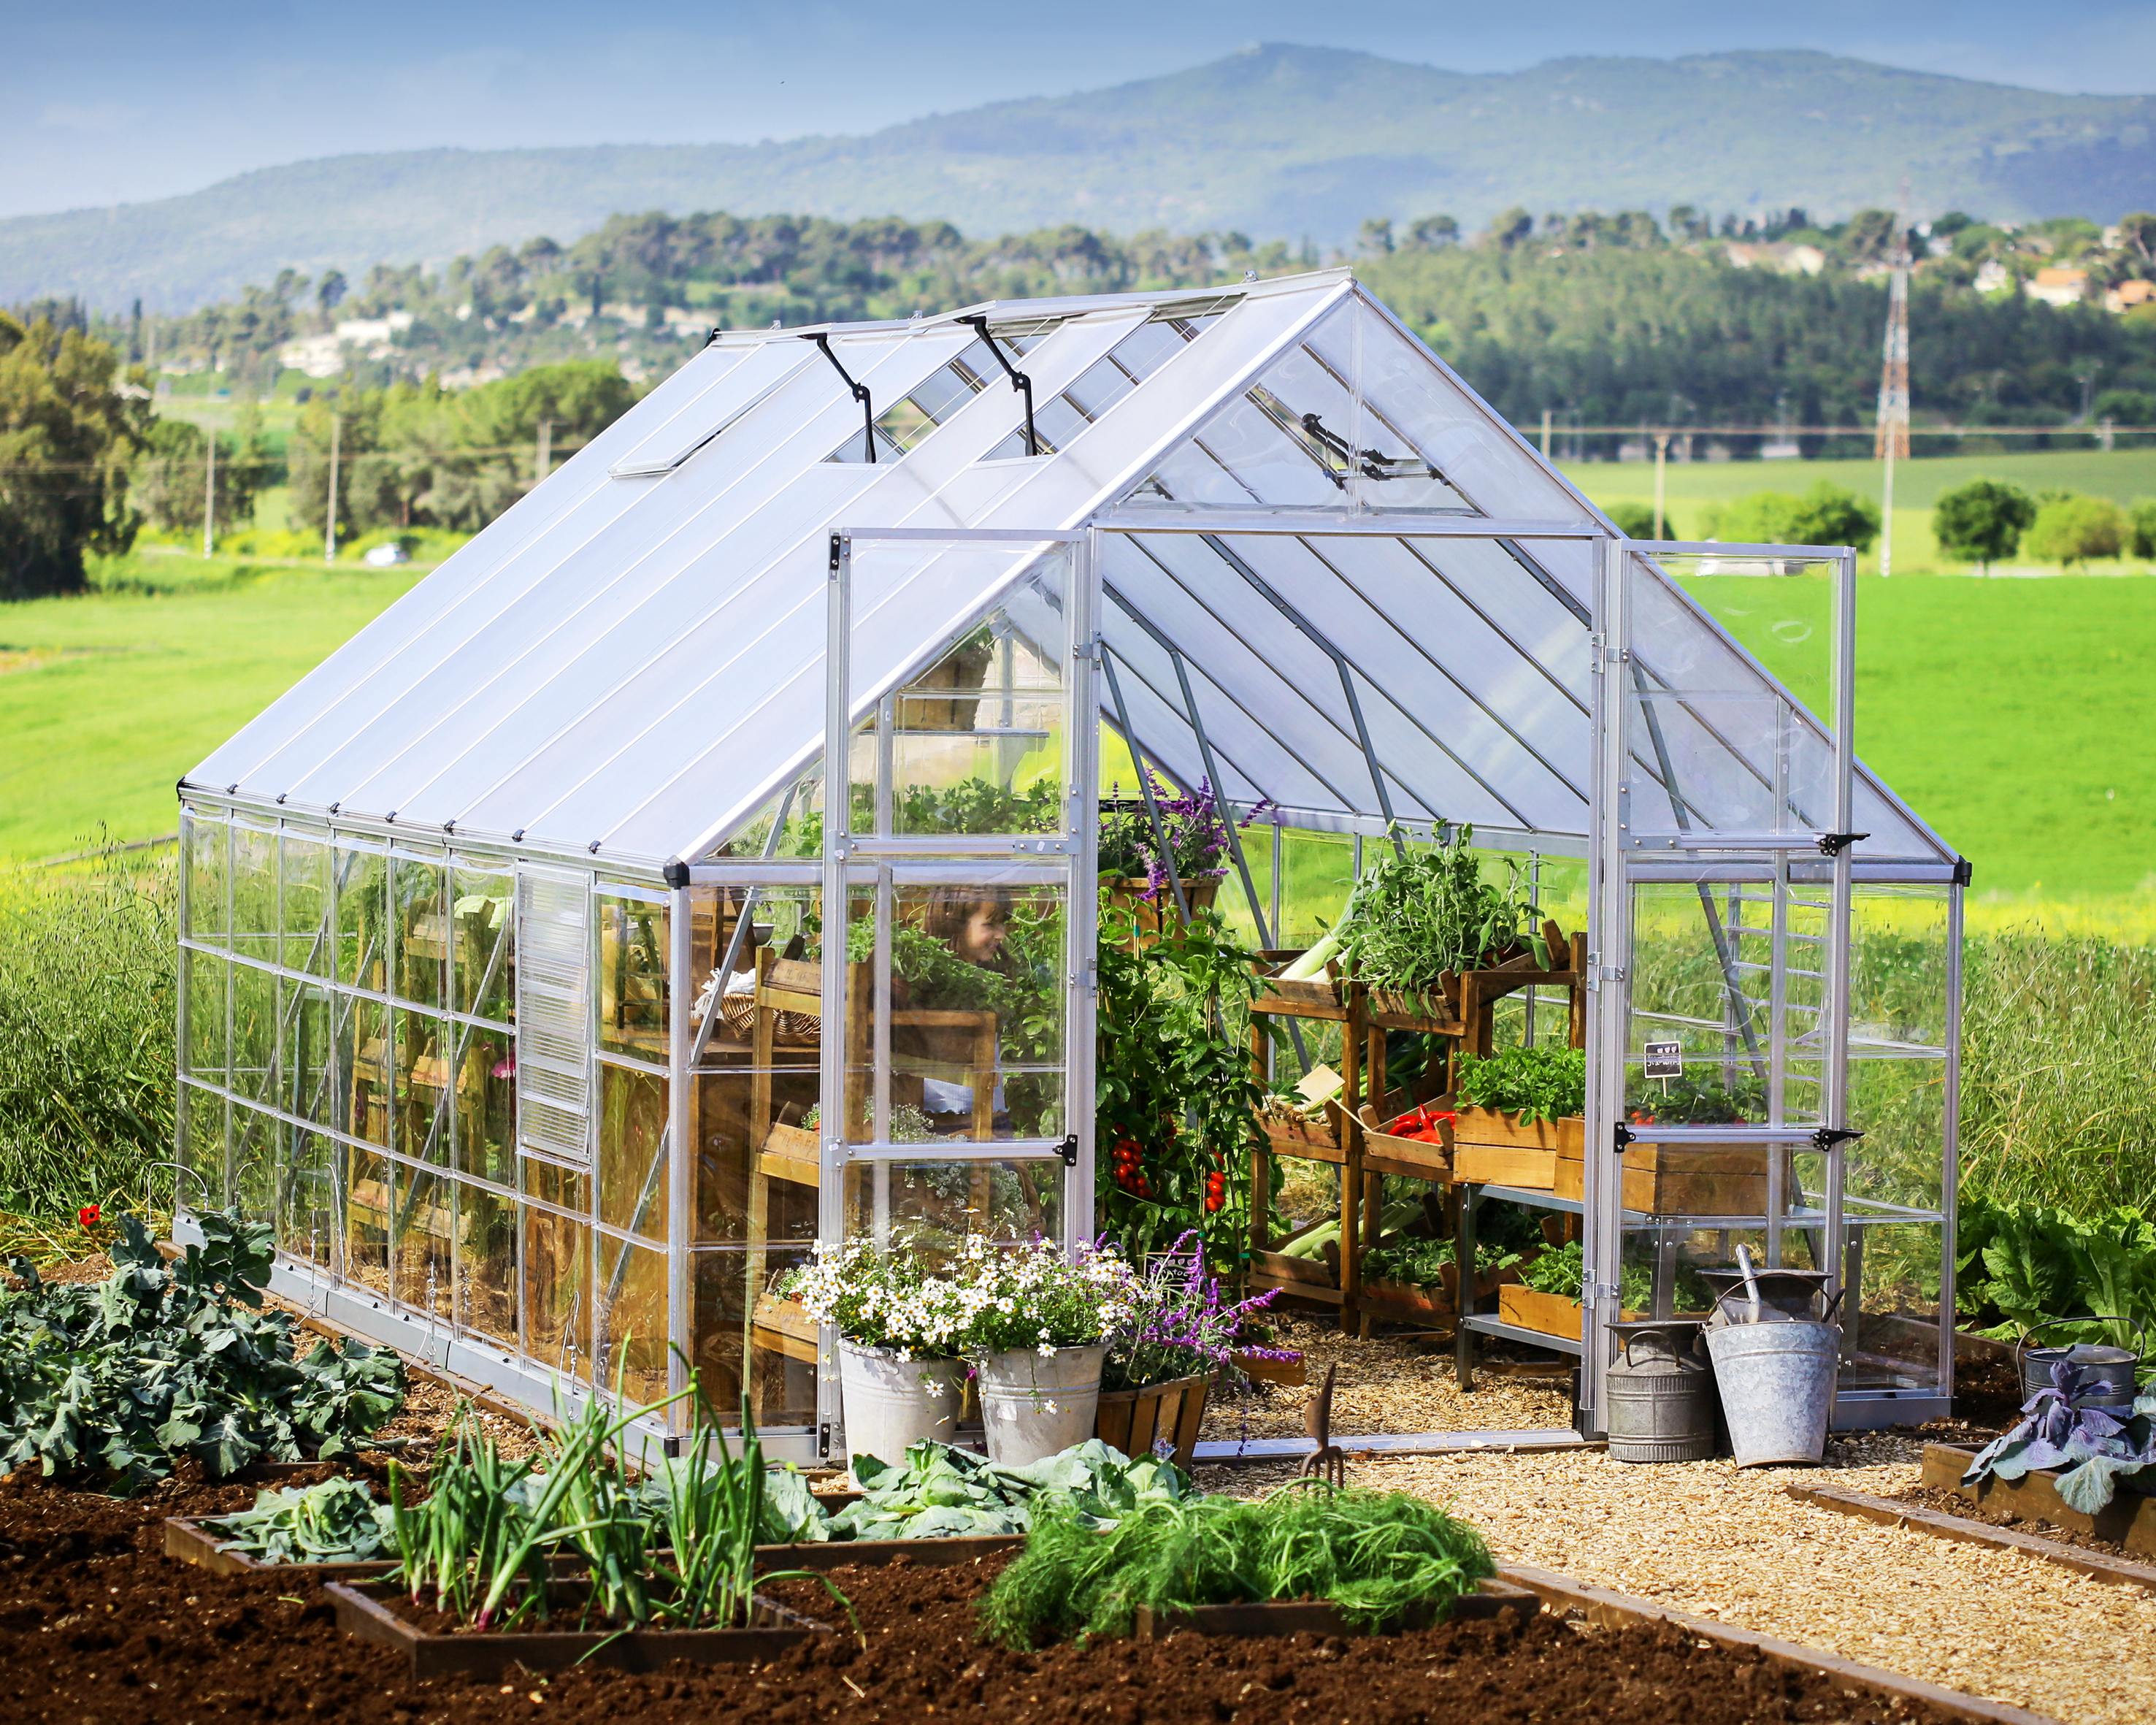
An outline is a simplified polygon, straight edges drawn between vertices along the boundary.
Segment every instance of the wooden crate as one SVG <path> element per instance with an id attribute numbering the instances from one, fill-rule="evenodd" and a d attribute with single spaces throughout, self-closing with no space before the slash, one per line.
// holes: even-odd
<path id="1" fill-rule="evenodd" d="M 1465 1034 L 1466 1027 L 1460 1015 L 1457 980 L 1454 978 L 1452 987 L 1428 991 L 1411 991 L 1370 985 L 1366 990 L 1368 1022 L 1378 1027 L 1401 1029 L 1456 1037 Z"/>
<path id="2" fill-rule="evenodd" d="M 1126 1455 L 1136 1457 L 1154 1453 L 1156 1443 L 1163 1439 L 1170 1444 L 1176 1464 L 1188 1470 L 1191 1464 L 1213 1376 L 1209 1372 L 1137 1389 L 1102 1392 L 1098 1401 L 1095 1436 Z"/>
<path id="3" fill-rule="evenodd" d="M 1411 1320 L 1450 1321 L 1455 1316 L 1455 1304 L 1450 1289 L 1382 1280 L 1365 1280 L 1360 1291 L 1363 1304 L 1383 1315 L 1395 1315 Z"/>
<path id="4" fill-rule="evenodd" d="M 1664 1144 L 1635 1144 L 1627 1147 L 1623 1159 L 1622 1202 L 1625 1209 L 1656 1215 L 1765 1216 L 1767 1205 L 1768 1146 L 1702 1146 L 1697 1148 Z M 1584 1151 L 1578 1154 L 1561 1151 L 1556 1165 L 1554 1196 L 1577 1200 L 1584 1197 Z"/>
<path id="5" fill-rule="evenodd" d="M 1323 977 L 1302 981 L 1288 981 L 1278 974 L 1303 955 L 1300 950 L 1267 950 L 1258 954 L 1261 971 L 1259 980 L 1259 991 L 1251 1006 L 1253 1012 L 1337 1020 L 1346 1017 L 1345 987 L 1335 965 L 1328 963 Z"/>
<path id="6" fill-rule="evenodd" d="M 1334 1164 L 1342 1163 L 1345 1156 L 1337 1110 L 1330 1106 L 1316 1120 L 1291 1112 L 1271 1112 L 1260 1116 L 1260 1126 L 1273 1154 Z"/>
<path id="7" fill-rule="evenodd" d="M 773 1177 L 813 1188 L 820 1184 L 820 1142 L 818 1132 L 796 1125 L 774 1123 L 767 1133 L 759 1154 L 759 1171 Z"/>
<path id="8" fill-rule="evenodd" d="M 1584 1159 L 1584 1120 L 1578 1116 L 1523 1124 L 1517 1115 L 1476 1107 L 1460 1107 L 1454 1127 L 1454 1178 L 1456 1182 L 1503 1185 L 1532 1190 L 1554 1191 L 1560 1158 Z"/>
<path id="9" fill-rule="evenodd" d="M 1540 1291 L 1510 1282 L 1498 1287 L 1498 1316 L 1502 1322 L 1543 1333 L 1577 1341 L 1582 1335 L 1583 1305 L 1578 1300 Z"/>
<path id="10" fill-rule="evenodd" d="M 1357 1113 L 1363 1141 L 1363 1165 L 1366 1174 L 1388 1175 L 1443 1183 L 1454 1179 L 1455 1146 L 1450 1142 L 1435 1142 L 1394 1135 L 1383 1130 L 1376 1111 L 1366 1104 Z M 1434 1106 L 1442 1107 L 1442 1098 Z M 1398 1119 L 1397 1110 L 1390 1118 Z"/>

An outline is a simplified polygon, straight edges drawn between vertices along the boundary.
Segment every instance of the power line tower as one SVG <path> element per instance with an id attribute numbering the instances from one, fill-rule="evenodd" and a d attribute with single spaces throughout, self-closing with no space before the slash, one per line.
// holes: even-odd
<path id="1" fill-rule="evenodd" d="M 1908 300 L 1912 260 L 1909 247 L 1909 185 L 1904 176 L 1891 266 L 1889 305 L 1884 339 L 1882 372 L 1877 405 L 1875 453 L 1884 463 L 1880 572 L 1882 576 L 1891 575 L 1894 462 L 1910 456 L 1909 420 L 1910 415 Z"/>

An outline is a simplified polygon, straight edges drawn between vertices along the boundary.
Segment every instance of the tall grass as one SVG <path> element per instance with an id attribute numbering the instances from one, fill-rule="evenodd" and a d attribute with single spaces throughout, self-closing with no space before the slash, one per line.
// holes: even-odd
<path id="1" fill-rule="evenodd" d="M 26 1218 L 69 1218 L 83 1203 L 115 1202 L 162 1211 L 169 1203 L 174 1120 L 175 921 L 174 857 L 171 852 L 128 852 L 107 845 L 66 868 L 29 868 L 0 875 L 0 1209 Z"/>

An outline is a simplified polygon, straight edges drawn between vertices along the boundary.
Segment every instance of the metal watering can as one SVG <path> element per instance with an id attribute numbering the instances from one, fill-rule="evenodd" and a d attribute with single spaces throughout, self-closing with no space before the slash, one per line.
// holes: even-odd
<path id="1" fill-rule="evenodd" d="M 2112 1323 L 2123 1326 L 2133 1321 L 2114 1317 L 2054 1319 L 2031 1327 L 2015 1346 L 2025 1400 L 2054 1385 L 2053 1367 L 2063 1363 L 2068 1370 L 2067 1394 L 2075 1405 L 2095 1407 L 2122 1413 L 2130 1411 L 2136 1395 L 2136 1381 L 2147 1347 L 2145 1323 L 2134 1325 L 2138 1351 L 2104 1344 L 2076 1343 L 2062 1347 L 2030 1347 L 2030 1339 L 2048 1329 L 2074 1323 Z"/>

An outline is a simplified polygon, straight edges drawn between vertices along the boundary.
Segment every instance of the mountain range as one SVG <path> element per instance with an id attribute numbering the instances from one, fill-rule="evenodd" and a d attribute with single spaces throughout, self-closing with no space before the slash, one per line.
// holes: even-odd
<path id="1" fill-rule="evenodd" d="M 102 308 L 186 309 L 291 267 L 359 275 L 376 260 L 433 262 L 544 234 L 566 243 L 616 212 L 656 209 L 948 219 L 971 236 L 1075 223 L 1111 231 L 1238 229 L 1255 238 L 1348 243 L 1364 218 L 1448 212 L 1472 229 L 1501 209 L 1664 209 L 1675 202 L 1742 214 L 1799 205 L 1822 219 L 1894 202 L 1906 173 L 1917 215 L 1959 207 L 1994 221 L 2075 214 L 2105 220 L 2156 201 L 2156 96 L 2062 95 L 1797 51 L 1553 60 L 1520 72 L 1467 75 L 1340 49 L 1270 44 L 1173 74 L 1071 95 L 1005 101 L 899 124 L 870 134 L 742 144 L 418 150 L 326 157 L 254 171 L 178 198 L 0 220 L 0 302 L 73 293 Z"/>

